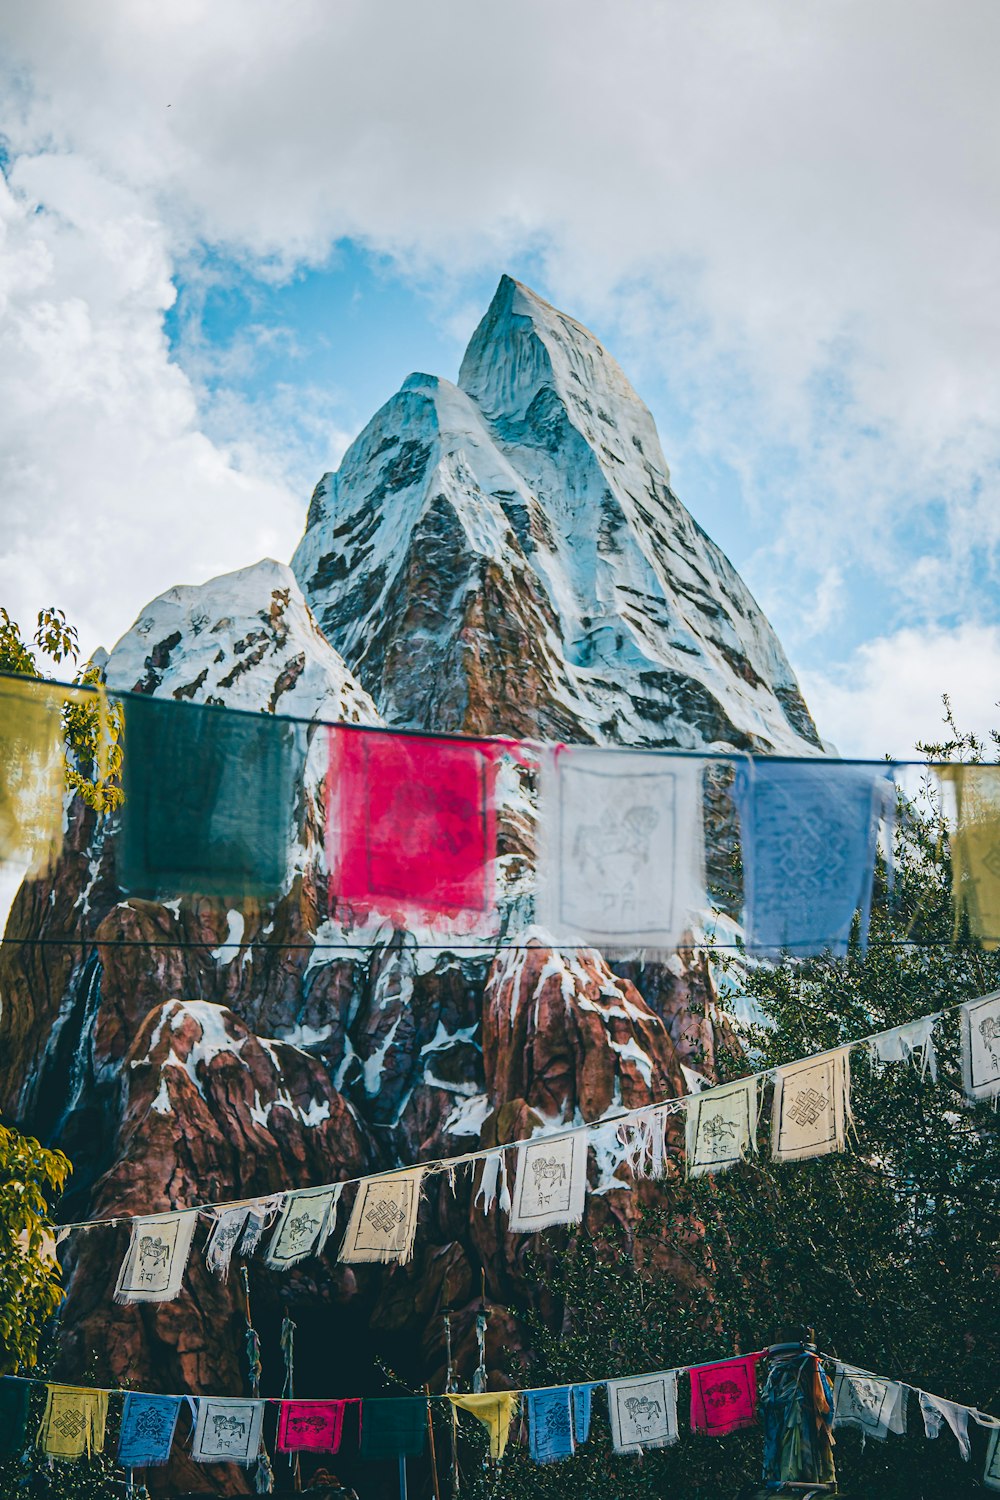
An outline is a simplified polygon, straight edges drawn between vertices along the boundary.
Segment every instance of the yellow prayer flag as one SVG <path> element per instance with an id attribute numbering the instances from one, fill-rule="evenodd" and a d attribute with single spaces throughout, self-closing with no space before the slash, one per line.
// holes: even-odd
<path id="1" fill-rule="evenodd" d="M 70 1460 L 103 1451 L 108 1407 L 108 1395 L 106 1391 L 49 1384 L 44 1415 L 38 1434 L 38 1444 L 48 1457 Z"/>
<path id="2" fill-rule="evenodd" d="M 64 778 L 61 713 L 66 694 L 62 688 L 32 678 L 0 677 L 0 861 L 23 865 L 33 873 L 45 873 L 55 861 L 61 845 Z"/>
<path id="3" fill-rule="evenodd" d="M 518 1395 L 514 1392 L 490 1392 L 481 1394 L 461 1395 L 449 1395 L 448 1399 L 456 1406 L 469 1411 L 488 1429 L 490 1440 L 490 1456 L 495 1460 L 502 1459 L 507 1443 L 510 1427 L 518 1407 Z"/>
<path id="4" fill-rule="evenodd" d="M 952 874 L 956 929 L 960 921 L 963 904 L 967 910 L 970 930 L 988 950 L 1000 947 L 1000 766 L 965 765 L 939 767 L 941 781 L 954 785 L 957 826 L 951 838 Z"/>

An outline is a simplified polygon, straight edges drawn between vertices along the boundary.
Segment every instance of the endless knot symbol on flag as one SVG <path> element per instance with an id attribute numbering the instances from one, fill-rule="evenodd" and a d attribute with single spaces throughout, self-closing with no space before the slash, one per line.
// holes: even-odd
<path id="1" fill-rule="evenodd" d="M 810 1087 L 798 1093 L 788 1111 L 790 1118 L 801 1126 L 814 1125 L 820 1117 L 827 1106 L 828 1101 L 825 1095 Z"/>
<path id="2" fill-rule="evenodd" d="M 53 1420 L 52 1425 L 58 1431 L 68 1438 L 76 1436 L 83 1432 L 87 1420 L 79 1410 L 66 1410 Z"/>
<path id="3" fill-rule="evenodd" d="M 135 1433 L 137 1437 L 151 1438 L 160 1438 L 164 1433 L 167 1419 L 163 1414 L 153 1409 L 147 1409 L 138 1416 L 135 1425 Z"/>
<path id="4" fill-rule="evenodd" d="M 386 1200 L 380 1200 L 369 1208 L 365 1213 L 365 1217 L 375 1230 L 387 1235 L 398 1226 L 406 1217 L 404 1211 L 397 1203 Z"/>

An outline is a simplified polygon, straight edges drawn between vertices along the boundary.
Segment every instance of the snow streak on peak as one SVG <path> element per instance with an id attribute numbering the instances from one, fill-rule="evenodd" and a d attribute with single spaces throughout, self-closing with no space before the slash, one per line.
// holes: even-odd
<path id="1" fill-rule="evenodd" d="M 381 722 L 375 706 L 319 629 L 290 568 L 269 558 L 196 586 L 175 586 L 150 603 L 112 651 L 105 673 L 110 687 L 254 711 L 265 711 L 304 717 L 368 723 Z"/>

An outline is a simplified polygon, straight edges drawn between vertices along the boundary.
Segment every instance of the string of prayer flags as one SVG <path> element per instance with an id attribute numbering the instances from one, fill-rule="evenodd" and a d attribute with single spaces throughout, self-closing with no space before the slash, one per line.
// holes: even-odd
<path id="1" fill-rule="evenodd" d="M 700 758 L 658 757 L 640 753 L 562 746 L 546 751 L 541 758 L 539 801 L 539 851 L 536 902 L 539 923 L 559 942 L 590 942 L 606 951 L 617 948 L 674 949 L 707 903 L 705 886 L 702 783 L 704 763 Z"/>
<path id="2" fill-rule="evenodd" d="M 474 1394 L 449 1394 L 448 1399 L 457 1407 L 468 1412 L 485 1426 L 489 1435 L 489 1456 L 496 1462 L 503 1458 L 508 1439 L 510 1427 L 518 1408 L 518 1395 L 515 1391 Z"/>
<path id="3" fill-rule="evenodd" d="M 172 1444 L 183 1398 L 130 1392 L 125 1397 L 119 1442 L 118 1461 L 125 1469 L 165 1465 L 169 1460 Z"/>
<path id="4" fill-rule="evenodd" d="M 359 1185 L 345 1237 L 339 1253 L 339 1261 L 349 1263 L 407 1263 L 412 1256 L 421 1186 L 425 1168 L 419 1167 L 398 1174 L 363 1180 Z"/>
<path id="5" fill-rule="evenodd" d="M 922 1079 L 929 1071 L 933 1083 L 937 1081 L 937 1060 L 933 1032 L 939 1016 L 935 1014 L 922 1017 L 874 1037 L 868 1046 L 874 1062 L 883 1064 L 907 1062 L 911 1061 L 919 1065 Z"/>
<path id="6" fill-rule="evenodd" d="M 173 1300 L 179 1293 L 198 1216 L 193 1212 L 176 1212 L 132 1220 L 130 1245 L 121 1266 L 115 1291 L 115 1302 L 119 1304 L 135 1302 L 161 1302 Z"/>
<path id="7" fill-rule="evenodd" d="M 686 1120 L 686 1150 L 687 1176 L 691 1178 L 727 1169 L 756 1151 L 756 1133 L 759 1110 L 757 1077 L 750 1077 L 734 1083 L 706 1090 L 691 1097 L 687 1103 Z"/>
<path id="8" fill-rule="evenodd" d="M 129 893 L 156 898 L 186 893 L 232 899 L 277 897 L 286 881 L 295 805 L 305 763 L 303 726 L 273 717 L 132 694 L 126 704 L 124 742 L 124 802 L 119 850 L 119 881 Z"/>
<path id="9" fill-rule="evenodd" d="M 0 676 L 0 865 L 7 862 L 26 868 L 31 874 L 44 874 L 52 867 L 61 846 L 63 817 L 64 765 L 61 714 L 67 691 L 33 679 Z"/>
<path id="10" fill-rule="evenodd" d="M 614 1450 L 619 1453 L 640 1454 L 647 1449 L 669 1446 L 678 1440 L 677 1409 L 677 1377 L 676 1370 L 655 1375 L 607 1382 L 607 1394 Z"/>
<path id="11" fill-rule="evenodd" d="M 542 1464 L 560 1461 L 574 1456 L 575 1444 L 572 1393 L 568 1386 L 551 1390 L 528 1392 L 526 1400 L 529 1434 L 529 1454 L 535 1462 Z"/>
<path id="12" fill-rule="evenodd" d="M 989 1440 L 984 1470 L 984 1485 L 988 1488 L 1000 1492 L 1000 1426 L 993 1429 Z"/>
<path id="13" fill-rule="evenodd" d="M 963 1077 L 966 1094 L 973 1103 L 1000 1099 L 1000 990 L 961 1005 Z"/>
<path id="14" fill-rule="evenodd" d="M 775 1073 L 772 1112 L 772 1157 L 777 1161 L 798 1160 L 844 1150 L 847 1126 L 852 1122 L 850 1107 L 850 1047 L 846 1046 L 818 1058 L 778 1068 Z"/>
<path id="15" fill-rule="evenodd" d="M 260 1400 L 229 1398 L 199 1397 L 197 1401 L 197 1415 L 192 1443 L 192 1458 L 198 1463 L 231 1463 L 246 1467 L 256 1462 L 261 1449 L 261 1435 L 265 1403 Z"/>
<path id="16" fill-rule="evenodd" d="M 30 1384 L 26 1381 L 5 1377 L 0 1380 L 0 1459 L 19 1455 L 25 1447 L 30 1397 Z"/>
<path id="17" fill-rule="evenodd" d="M 496 768 L 504 747 L 500 742 L 440 739 L 336 726 L 330 730 L 327 799 L 328 866 L 339 907 L 371 909 L 388 918 L 431 925 L 446 917 L 459 932 L 492 935 L 498 925 L 494 884 L 496 847 Z"/>
<path id="18" fill-rule="evenodd" d="M 833 1427 L 855 1427 L 867 1437 L 872 1437 L 882 1442 L 886 1441 L 889 1433 L 902 1434 L 906 1432 L 906 1387 L 897 1383 L 845 1364 L 837 1364 L 834 1382 L 834 1400 Z"/>
<path id="19" fill-rule="evenodd" d="M 964 908 L 972 935 L 981 939 L 987 950 L 1000 945 L 1000 767 L 986 765 L 963 764 L 938 767 L 938 774 L 944 784 L 954 787 L 956 826 L 950 839 L 956 931 Z"/>
<path id="20" fill-rule="evenodd" d="M 757 1390 L 756 1367 L 761 1355 L 756 1353 L 745 1357 L 724 1362 L 714 1366 L 689 1370 L 691 1389 L 690 1423 L 693 1431 L 719 1436 L 753 1425 L 757 1414 Z"/>
<path id="21" fill-rule="evenodd" d="M 866 942 L 873 886 L 875 858 L 880 821 L 892 813 L 891 767 L 877 768 L 826 760 L 795 762 L 761 758 L 739 765 L 735 786 L 743 860 L 747 947 L 758 953 L 777 956 L 785 950 L 801 957 L 830 950 L 840 956 L 846 953 L 855 913 L 861 911 L 861 942 Z"/>
<path id="22" fill-rule="evenodd" d="M 962 1457 L 967 1462 L 971 1457 L 971 1444 L 968 1432 L 968 1423 L 971 1412 L 969 1408 L 929 1394 L 921 1390 L 918 1394 L 926 1438 L 937 1439 L 945 1423 L 951 1429 L 959 1445 Z"/>
<path id="23" fill-rule="evenodd" d="M 425 1400 L 418 1398 L 379 1398 L 364 1400 L 362 1408 L 361 1457 L 369 1460 L 416 1457 L 423 1453 L 426 1434 L 427 1406 Z"/>
<path id="24" fill-rule="evenodd" d="M 309 1256 L 321 1254 L 336 1222 L 337 1204 L 341 1194 L 342 1185 L 338 1184 L 330 1188 L 296 1191 L 288 1196 L 265 1257 L 265 1264 L 274 1269 L 287 1269 Z"/>
<path id="25" fill-rule="evenodd" d="M 108 1407 L 108 1392 L 60 1385 L 48 1385 L 44 1415 L 38 1432 L 38 1444 L 47 1457 L 68 1460 L 103 1451 Z"/>
<path id="26" fill-rule="evenodd" d="M 581 1131 L 549 1141 L 542 1139 L 518 1145 L 514 1193 L 508 1225 L 509 1233 L 535 1233 L 549 1226 L 579 1223 L 583 1217 L 586 1193 L 588 1138 L 586 1132 Z"/>
<path id="27" fill-rule="evenodd" d="M 349 1400 L 317 1401 L 281 1401 L 277 1435 L 277 1452 L 284 1453 L 303 1451 L 337 1453 L 341 1444 L 345 1412 L 348 1404 L 361 1404 L 357 1397 Z"/>

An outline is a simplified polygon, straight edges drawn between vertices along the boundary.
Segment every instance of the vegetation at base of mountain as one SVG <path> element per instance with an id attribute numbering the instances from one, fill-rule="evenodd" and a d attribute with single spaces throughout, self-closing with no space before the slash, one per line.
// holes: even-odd
<path id="1" fill-rule="evenodd" d="M 63 729 L 66 746 L 65 771 L 66 787 L 81 796 L 85 803 L 99 813 L 116 809 L 124 800 L 121 786 L 123 713 L 121 706 L 95 702 L 67 703 L 63 711 Z M 26 642 L 16 621 L 0 605 L 0 671 L 28 677 L 42 678 L 33 645 L 56 667 L 68 659 L 77 664 L 79 649 L 77 631 L 60 608 L 48 607 L 39 611 L 32 643 Z M 99 669 L 90 661 L 76 667 L 73 682 L 82 687 L 96 687 L 102 679 Z"/>
<path id="2" fill-rule="evenodd" d="M 62 1188 L 72 1167 L 63 1153 L 44 1149 L 37 1141 L 0 1125 L 0 1375 L 34 1365 L 41 1331 L 61 1300 L 60 1273 L 55 1254 L 49 1202 Z"/>
<path id="3" fill-rule="evenodd" d="M 24 1447 L 20 1454 L 0 1459 L 0 1500 L 107 1500 L 124 1492 L 124 1472 L 116 1462 L 121 1416 L 121 1401 L 112 1399 L 109 1408 L 103 1452 L 83 1456 L 75 1460 L 49 1460 L 35 1443 L 44 1414 L 46 1399 L 45 1379 L 51 1376 L 58 1353 L 58 1332 L 50 1326 L 42 1338 L 37 1361 L 32 1370 L 33 1379 L 40 1383 L 32 1385 Z M 78 1383 L 85 1385 L 95 1384 L 93 1366 Z M 142 1489 L 137 1477 L 135 1492 L 136 1500 L 142 1500 Z"/>
<path id="4" fill-rule="evenodd" d="M 969 1104 L 962 1089 L 958 1015 L 952 1011 L 936 1026 L 937 1082 L 914 1061 L 880 1066 L 861 1048 L 850 1057 L 855 1128 L 846 1154 L 780 1165 L 769 1160 L 767 1110 L 762 1114 L 757 1158 L 728 1172 L 686 1183 L 668 1218 L 690 1210 L 707 1226 L 705 1241 L 669 1247 L 690 1255 L 713 1290 L 694 1308 L 654 1269 L 668 1215 L 648 1215 L 635 1235 L 602 1256 L 581 1236 L 570 1236 L 545 1277 L 551 1314 L 528 1314 L 533 1362 L 513 1382 L 540 1385 L 643 1372 L 756 1350 L 790 1324 L 812 1325 L 823 1352 L 996 1415 L 1000 1408 L 1000 1119 L 990 1106 Z M 752 1067 L 763 1070 L 889 1028 L 1000 987 L 1000 953 L 987 953 L 953 918 L 948 835 L 929 773 L 917 797 L 900 806 L 893 882 L 879 881 L 867 951 L 854 942 L 846 958 L 760 964 L 739 953 L 718 960 L 731 988 L 754 1002 L 769 1022 L 743 1032 Z M 510 1448 L 501 1477 L 473 1462 L 462 1490 L 468 1500 L 550 1500 L 590 1493 L 685 1497 L 729 1495 L 759 1480 L 762 1446 L 759 1428 L 713 1440 L 687 1432 L 688 1384 L 680 1380 L 680 1438 L 676 1447 L 646 1454 L 641 1462 L 613 1454 L 600 1400 L 590 1442 L 571 1460 L 539 1469 L 521 1448 Z M 951 1432 L 926 1440 L 916 1396 L 910 1394 L 908 1435 L 863 1444 L 856 1430 L 837 1433 L 838 1478 L 844 1492 L 888 1500 L 946 1500 L 979 1493 L 988 1432 L 971 1421 L 972 1462 L 964 1463 Z M 947 706 L 949 738 L 920 748 L 932 759 L 981 759 L 985 745 L 956 729 Z"/>

